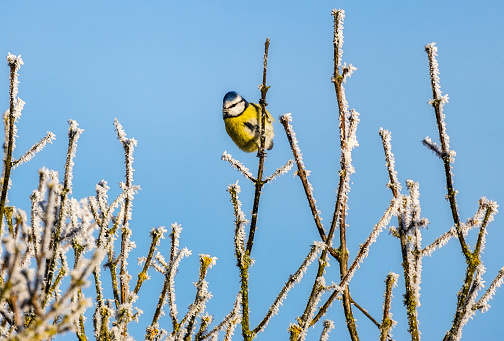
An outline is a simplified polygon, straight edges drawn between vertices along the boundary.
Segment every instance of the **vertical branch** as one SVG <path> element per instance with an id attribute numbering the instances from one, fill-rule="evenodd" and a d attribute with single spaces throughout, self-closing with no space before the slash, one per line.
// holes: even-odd
<path id="1" fill-rule="evenodd" d="M 194 284 L 196 285 L 197 291 L 194 303 L 189 306 L 189 310 L 185 317 L 181 321 L 180 325 L 188 324 L 186 334 L 185 332 L 184 341 L 190 341 L 193 333 L 196 326 L 196 318 L 204 311 L 207 301 L 212 297 L 211 293 L 207 291 L 208 284 L 205 279 L 208 269 L 215 265 L 217 258 L 204 254 L 200 254 L 200 270 L 198 282 Z"/>
<path id="2" fill-rule="evenodd" d="M 134 295 L 137 295 L 140 289 L 143 282 L 148 278 L 147 271 L 151 265 L 152 259 L 157 246 L 159 245 L 160 239 L 164 239 L 164 234 L 166 230 L 164 226 L 160 226 L 160 227 L 151 229 L 150 236 L 152 240 L 145 262 L 144 266 L 142 270 L 138 275 L 137 284 L 136 282 L 135 288 L 133 292 Z M 132 300 L 133 296 L 129 299 Z"/>
<path id="3" fill-rule="evenodd" d="M 467 323 L 469 318 L 474 314 L 475 307 L 480 307 L 479 302 L 475 303 L 478 290 L 482 288 L 484 282 L 481 277 L 486 270 L 480 259 L 481 253 L 484 249 L 486 230 L 488 224 L 493 220 L 493 216 L 497 211 L 497 204 L 484 198 L 480 200 L 480 207 L 475 217 L 477 218 L 479 212 L 484 213 L 482 219 L 479 233 L 477 239 L 475 250 L 471 253 L 471 257 L 466 270 L 466 277 L 463 285 L 457 296 L 457 308 L 451 329 L 445 334 L 444 341 L 453 340 L 460 340 L 463 326 Z"/>
<path id="4" fill-rule="evenodd" d="M 96 267 L 93 271 L 93 276 L 95 284 L 96 300 L 95 298 L 96 304 L 95 312 L 93 316 L 93 326 L 95 333 L 95 339 L 106 339 L 108 336 L 108 331 L 105 330 L 106 323 L 103 323 L 103 321 L 108 310 L 105 306 L 103 296 L 103 287 L 100 278 L 100 267 Z"/>
<path id="5" fill-rule="evenodd" d="M 175 303 L 175 294 L 174 277 L 178 270 L 178 266 L 181 260 L 185 256 L 189 256 L 190 252 L 185 248 L 181 251 L 178 250 L 179 244 L 179 240 L 182 229 L 182 227 L 176 223 L 171 225 L 172 232 L 170 235 L 171 240 L 170 255 L 170 264 L 166 272 L 166 278 L 165 280 L 168 285 L 169 293 L 168 292 L 169 312 L 174 329 L 178 329 L 179 325 L 177 321 L 177 307 Z M 159 304 L 156 311 L 160 310 L 161 306 Z M 160 302 L 162 302 L 160 296 Z"/>
<path id="6" fill-rule="evenodd" d="M 444 341 L 451 340 L 460 339 L 462 327 L 467 321 L 468 302 L 473 300 L 474 293 L 479 285 L 480 278 L 480 274 L 479 270 L 482 265 L 480 259 L 480 248 L 482 239 L 485 233 L 485 228 L 482 227 L 475 250 L 472 253 L 464 237 L 464 233 L 460 219 L 456 199 L 456 191 L 453 184 L 452 164 L 454 160 L 455 151 L 450 150 L 449 143 L 449 137 L 446 131 L 443 109 L 444 104 L 448 102 L 448 95 L 442 96 L 439 81 L 439 71 L 437 59 L 437 48 L 433 42 L 424 47 L 428 55 L 429 69 L 433 99 L 429 102 L 433 107 L 435 112 L 441 147 L 436 153 L 442 158 L 446 180 L 447 198 L 449 202 L 455 229 L 457 234 L 461 249 L 467 264 L 466 272 L 464 282 L 461 289 L 457 295 L 457 306 L 455 315 L 451 329 L 445 334 Z M 436 147 L 426 139 L 424 143 L 428 145 L 431 149 Z"/>
<path id="7" fill-rule="evenodd" d="M 68 195 L 72 190 L 72 184 L 74 160 L 77 146 L 77 142 L 83 130 L 79 128 L 77 122 L 73 120 L 69 120 L 70 127 L 68 132 L 69 140 L 65 165 L 65 171 L 63 183 L 63 186 L 60 192 L 60 203 L 58 219 L 55 224 L 53 235 L 49 246 L 53 253 L 46 269 L 46 274 L 45 283 L 46 281 L 45 291 L 46 295 L 48 294 L 51 286 L 52 279 L 54 275 L 56 266 L 56 260 L 59 255 L 60 234 L 67 215 L 67 209 Z M 46 297 L 46 303 L 47 301 L 48 297 Z"/>
<path id="8" fill-rule="evenodd" d="M 127 301 L 129 292 L 129 276 L 126 269 L 127 265 L 127 259 L 132 246 L 129 240 L 131 234 L 131 230 L 129 227 L 129 222 L 131 219 L 131 209 L 133 197 L 133 193 L 128 192 L 128 194 L 125 199 L 123 207 L 123 216 L 121 238 L 121 249 L 118 261 L 120 261 L 120 280 L 121 294 L 120 298 L 121 303 L 125 303 Z M 125 154 L 125 163 L 126 167 L 125 176 L 125 181 L 123 191 L 132 187 L 134 169 L 132 168 L 134 147 L 137 145 L 137 141 L 133 138 L 127 138 L 121 124 L 115 119 L 114 123 L 117 132 L 118 138 L 123 146 Z"/>
<path id="9" fill-rule="evenodd" d="M 79 319 L 74 322 L 76 335 L 79 341 L 86 341 L 87 339 L 85 333 L 85 329 L 84 322 L 85 320 L 83 312 L 79 317 Z M 73 243 L 74 255 L 74 270 L 78 269 L 77 268 L 78 261 L 84 251 L 85 247 L 81 245 L 74 239 Z M 85 298 L 81 288 L 79 288 L 76 295 L 72 297 L 72 303 L 78 305 L 78 301 L 83 301 Z"/>
<path id="10" fill-rule="evenodd" d="M 341 61 L 343 52 L 342 48 L 343 44 L 343 24 L 345 13 L 343 10 L 333 10 L 332 14 L 334 18 L 334 37 L 333 41 L 334 61 L 334 68 L 332 80 L 334 85 L 337 99 L 339 115 L 340 144 L 341 152 L 340 162 L 341 168 L 339 174 L 340 176 L 336 202 L 330 229 L 327 236 L 327 240 L 328 246 L 331 246 L 333 235 L 339 221 L 340 231 L 340 244 L 339 251 L 340 278 L 346 277 L 348 266 L 348 255 L 346 243 L 346 224 L 347 196 L 349 189 L 350 174 L 354 172 L 351 162 L 351 149 L 357 145 L 356 140 L 352 143 L 349 142 L 355 138 L 348 133 L 350 125 L 348 115 L 348 104 L 346 100 L 343 84 L 355 69 L 352 65 L 343 65 L 341 73 L 340 72 Z M 343 305 L 345 313 L 347 328 L 353 341 L 359 340 L 352 310 L 350 294 L 348 286 L 344 289 L 343 296 Z M 358 122 L 358 115 L 354 110 L 352 114 L 355 118 L 351 121 Z"/>
<path id="11" fill-rule="evenodd" d="M 441 146 L 441 152 L 445 173 L 446 180 L 447 198 L 450 204 L 452 216 L 462 251 L 468 262 L 471 253 L 466 243 L 461 226 L 456 199 L 456 190 L 454 189 L 452 167 L 454 152 L 449 149 L 449 137 L 446 131 L 445 118 L 443 111 L 444 104 L 448 102 L 448 95 L 442 96 L 440 85 L 439 71 L 437 59 L 437 48 L 433 42 L 424 47 L 428 55 L 429 67 L 433 99 L 428 102 L 433 106 L 435 113 L 438 129 Z"/>
<path id="12" fill-rule="evenodd" d="M 348 283 L 353 274 L 348 272 L 348 254 L 346 244 L 346 226 L 347 196 L 349 192 L 350 176 L 354 171 L 351 161 L 351 150 L 358 145 L 355 133 L 359 121 L 358 114 L 354 109 L 349 113 L 343 85 L 348 77 L 357 69 L 350 65 L 341 66 L 343 39 L 343 22 L 345 15 L 343 10 L 333 10 L 332 14 L 334 18 L 334 37 L 333 41 L 334 61 L 334 67 L 332 79 L 335 89 L 338 107 L 341 157 L 340 161 L 339 182 L 334 212 L 329 231 L 326 236 L 319 218 L 319 213 L 315 206 L 310 184 L 308 183 L 297 143 L 288 123 L 290 117 L 286 115 L 280 119 L 284 126 L 296 160 L 300 174 L 315 222 L 320 234 L 326 245 L 320 257 L 316 278 L 304 312 L 297 325 L 292 325 L 289 329 L 291 340 L 304 340 L 307 326 L 315 324 L 326 311 L 339 292 L 343 293 L 343 305 L 347 326 L 351 339 L 355 341 L 359 339 L 351 307 L 352 301 L 348 287 Z M 319 310 L 314 318 L 313 313 L 321 294 L 325 288 L 324 272 L 327 265 L 327 252 L 332 250 L 332 239 L 339 223 L 340 229 L 340 247 L 334 254 L 339 263 L 340 275 L 343 285 L 337 287 L 328 300 Z"/>
<path id="13" fill-rule="evenodd" d="M 260 144 L 257 155 L 259 159 L 257 176 L 255 180 L 255 190 L 251 221 L 246 248 L 244 254 L 244 260 L 240 267 L 241 290 L 242 296 L 242 334 L 245 341 L 252 340 L 254 336 L 250 329 L 249 314 L 249 307 L 248 284 L 249 276 L 248 269 L 250 266 L 250 255 L 252 250 L 255 232 L 257 225 L 258 213 L 260 197 L 262 188 L 265 182 L 263 179 L 264 161 L 267 153 L 264 151 L 265 143 L 265 139 L 266 99 L 266 94 L 269 88 L 266 84 L 268 53 L 270 41 L 267 37 L 265 44 L 265 49 L 263 63 L 263 81 L 259 88 L 261 92 L 261 98 L 259 102 L 261 107 L 260 132 Z"/>
<path id="14" fill-rule="evenodd" d="M 268 53 L 270 42 L 267 37 L 265 44 L 265 49 L 263 63 L 263 81 L 260 86 L 261 98 L 259 102 L 261 107 L 260 142 L 260 146 L 258 150 L 259 163 L 258 168 L 258 172 L 255 183 L 255 193 L 253 206 L 251 223 L 248 238 L 246 252 L 248 256 L 250 256 L 253 245 L 254 236 L 257 224 L 258 211 L 261 192 L 264 183 L 262 179 L 264 167 L 264 162 L 266 155 L 264 148 L 265 144 L 265 134 L 266 104 L 266 95 L 269 88 L 266 84 Z"/>
<path id="15" fill-rule="evenodd" d="M 158 339 L 160 335 L 158 321 L 161 316 L 164 315 L 163 308 L 166 302 L 166 297 L 168 298 L 169 308 L 169 314 L 172 321 L 173 335 L 180 331 L 179 330 L 181 325 L 178 321 L 177 316 L 177 306 L 175 302 L 175 291 L 174 278 L 178 270 L 179 264 L 184 257 L 188 256 L 192 253 L 186 248 L 179 250 L 179 239 L 182 229 L 183 228 L 179 225 L 175 223 L 170 225 L 172 231 L 170 234 L 171 243 L 170 250 L 170 257 L 168 265 L 160 254 L 156 255 L 156 260 L 162 265 L 160 267 L 153 263 L 155 268 L 164 275 L 165 278 L 163 286 L 155 312 L 151 323 L 149 327 L 147 327 L 146 339 L 151 340 Z"/>
<path id="16" fill-rule="evenodd" d="M 399 275 L 391 272 L 387 275 L 386 282 L 385 298 L 384 302 L 383 313 L 383 317 L 382 322 L 380 326 L 380 341 L 386 341 L 389 339 L 389 335 L 390 331 L 394 324 L 394 322 L 391 317 L 390 311 L 391 305 L 392 292 L 392 288 L 396 286 Z"/>
<path id="17" fill-rule="evenodd" d="M 397 178 L 397 173 L 395 170 L 395 159 L 391 149 L 391 135 L 388 130 L 380 129 L 379 133 L 382 140 L 388 173 L 389 175 L 389 181 L 387 185 L 391 190 L 395 200 L 400 201 L 397 215 L 399 227 L 396 236 L 399 238 L 401 247 L 402 263 L 405 281 L 405 289 L 404 302 L 407 311 L 409 330 L 413 341 L 420 341 L 420 334 L 418 329 L 417 310 L 417 297 L 415 294 L 415 288 L 412 272 L 413 265 L 411 263 L 409 237 L 407 234 L 408 228 L 405 218 L 409 215 L 406 212 L 410 199 L 401 195 L 400 190 L 401 188 Z"/>
<path id="18" fill-rule="evenodd" d="M 2 181 L 2 189 L 0 197 L 0 233 L 3 224 L 3 220 L 5 213 L 5 207 L 7 200 L 7 194 L 9 187 L 10 176 L 13 165 L 13 153 L 15 146 L 16 128 L 15 123 L 17 119 L 21 114 L 21 111 L 24 105 L 23 101 L 17 97 L 18 91 L 18 72 L 23 62 L 20 55 L 17 57 L 9 53 L 7 59 L 10 69 L 9 105 L 8 120 L 5 121 L 6 138 L 7 146 L 4 145 L 4 161 Z"/>
<path id="19" fill-rule="evenodd" d="M 325 341 L 329 340 L 329 335 L 330 331 L 334 328 L 334 324 L 333 321 L 329 320 L 325 320 L 323 324 L 324 326 L 321 334 L 320 341 Z"/>
<path id="20" fill-rule="evenodd" d="M 371 233 L 363 244 L 362 244 L 358 253 L 345 276 L 340 281 L 339 285 L 331 286 L 334 290 L 333 292 L 324 304 L 319 310 L 317 314 L 310 323 L 310 326 L 314 325 L 327 311 L 329 307 L 337 296 L 339 294 L 344 291 L 360 264 L 369 252 L 371 244 L 375 242 L 385 226 L 389 224 L 391 217 L 397 213 L 397 204 L 395 200 L 393 200 L 377 224 L 376 224 Z"/>
<path id="21" fill-rule="evenodd" d="M 240 193 L 241 189 L 237 182 L 228 186 L 228 191 L 231 196 L 231 201 L 233 205 L 235 221 L 235 235 L 234 239 L 235 249 L 235 256 L 237 260 L 237 264 L 240 269 L 243 268 L 245 260 L 244 257 L 245 247 L 244 243 L 245 235 L 245 226 L 248 222 L 241 208 L 241 203 L 238 198 L 238 194 Z"/>

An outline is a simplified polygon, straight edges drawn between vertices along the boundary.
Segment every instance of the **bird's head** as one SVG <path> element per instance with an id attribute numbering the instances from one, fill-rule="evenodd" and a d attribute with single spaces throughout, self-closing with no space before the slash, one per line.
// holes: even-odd
<path id="1" fill-rule="evenodd" d="M 243 97 L 234 91 L 230 91 L 224 96 L 223 103 L 223 117 L 225 118 L 230 117 L 234 117 L 238 116 L 243 113 L 249 104 Z"/>

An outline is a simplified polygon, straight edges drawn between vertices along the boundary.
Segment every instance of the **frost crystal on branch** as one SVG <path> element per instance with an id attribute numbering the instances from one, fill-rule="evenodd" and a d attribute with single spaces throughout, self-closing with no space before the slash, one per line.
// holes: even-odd
<path id="1" fill-rule="evenodd" d="M 13 162 L 13 168 L 18 166 L 32 159 L 36 153 L 37 153 L 43 149 L 47 143 L 53 143 L 51 142 L 55 139 L 55 135 L 51 132 L 48 132 L 47 135 L 34 145 L 22 156 L 18 159 Z"/>
<path id="2" fill-rule="evenodd" d="M 70 193 L 72 188 L 73 168 L 74 164 L 73 158 L 74 159 L 76 154 L 77 142 L 79 138 L 83 131 L 83 129 L 78 128 L 78 123 L 73 120 L 69 120 L 69 124 L 70 126 L 68 134 L 69 138 L 69 143 L 66 162 L 65 167 L 64 188 Z"/>
<path id="3" fill-rule="evenodd" d="M 241 189 L 237 182 L 228 186 L 228 191 L 231 195 L 231 201 L 233 205 L 234 210 L 235 222 L 235 235 L 234 239 L 235 249 L 235 255 L 237 258 L 239 266 L 243 264 L 244 260 L 245 244 L 245 227 L 249 222 L 246 218 L 241 208 L 242 204 L 238 198 L 238 194 L 240 193 Z"/>
<path id="4" fill-rule="evenodd" d="M 12 116 L 17 117 L 20 113 L 24 104 L 24 102 L 17 97 L 18 93 L 18 86 L 19 84 L 18 75 L 19 68 L 24 64 L 20 54 L 17 58 L 14 54 L 8 53 L 7 59 L 7 63 L 9 64 L 11 70 L 10 75 L 10 92 L 11 112 Z"/>
<path id="5" fill-rule="evenodd" d="M 336 48 L 337 53 L 335 56 L 335 60 L 337 67 L 341 66 L 341 62 L 343 51 L 342 47 L 343 45 L 343 24 L 345 16 L 345 11 L 341 9 L 333 9 L 331 14 L 334 18 L 334 38 L 333 43 Z"/>
<path id="6" fill-rule="evenodd" d="M 441 95 L 442 93 L 440 87 L 439 68 L 438 63 L 436 58 L 437 56 L 437 47 L 434 42 L 425 46 L 425 50 L 428 54 L 429 66 L 430 75 L 433 85 L 433 91 L 435 95 L 434 98 L 435 100 L 442 97 Z"/>
<path id="7" fill-rule="evenodd" d="M 443 158 L 443 154 L 439 146 L 428 137 L 426 137 L 422 142 L 422 144 L 432 151 L 437 156 L 441 159 Z"/>
<path id="8" fill-rule="evenodd" d="M 386 164 L 389 176 L 389 181 L 387 184 L 388 187 L 391 188 L 395 197 L 401 190 L 401 186 L 399 182 L 397 177 L 397 173 L 395 170 L 395 159 L 394 155 L 391 150 L 392 149 L 391 142 L 391 133 L 387 130 L 380 128 L 379 133 L 380 137 L 382 138 L 382 142 L 385 154 Z"/>
<path id="9" fill-rule="evenodd" d="M 320 341 L 328 341 L 329 339 L 329 334 L 332 329 L 334 329 L 334 322 L 330 320 L 325 320 L 323 324 L 323 326 L 324 326 L 321 334 Z"/>
<path id="10" fill-rule="evenodd" d="M 313 262 L 320 252 L 326 248 L 326 244 L 321 242 L 314 242 L 310 250 L 310 251 L 301 265 L 294 275 L 291 275 L 280 292 L 263 320 L 256 329 L 258 331 L 263 331 L 271 319 L 273 315 L 277 315 L 281 305 L 283 301 L 287 296 L 288 292 L 294 287 L 295 283 L 299 283 L 306 272 L 310 264 Z M 316 303 L 314 308 L 316 308 Z"/>
<path id="11" fill-rule="evenodd" d="M 235 325 L 240 322 L 241 317 L 240 314 L 240 307 L 242 298 L 241 293 L 238 293 L 232 309 L 230 313 L 224 317 L 223 321 L 207 334 L 203 336 L 203 339 L 211 338 L 215 336 L 216 338 L 219 331 L 222 331 L 228 328 L 230 338 L 233 334 Z"/>
<path id="12" fill-rule="evenodd" d="M 316 200 L 313 194 L 313 187 L 308 180 L 310 173 L 305 167 L 303 160 L 301 151 L 298 145 L 298 141 L 296 135 L 290 122 L 292 122 L 292 114 L 288 113 L 283 115 L 279 117 L 279 121 L 283 126 L 287 135 L 295 161 L 298 169 L 297 174 L 300 178 L 304 188 L 314 220 L 320 235 L 324 240 L 325 232 L 321 222 L 323 220 L 320 216 L 321 213 L 316 206 Z"/>
<path id="13" fill-rule="evenodd" d="M 501 268 L 498 274 L 492 282 L 491 284 L 485 293 L 480 299 L 478 302 L 473 305 L 473 309 L 478 309 L 483 313 L 487 311 L 491 307 L 488 303 L 489 300 L 492 299 L 493 295 L 496 293 L 496 289 L 500 287 L 504 282 L 504 267 L 502 268 Z"/>
<path id="14" fill-rule="evenodd" d="M 276 179 L 277 176 L 282 175 L 290 171 L 290 170 L 293 166 L 294 162 L 293 160 L 288 160 L 286 164 L 283 166 L 279 168 L 271 175 L 264 180 L 265 183 L 270 181 Z"/>
<path id="15" fill-rule="evenodd" d="M 393 215 L 396 214 L 397 207 L 396 200 L 391 202 L 389 208 L 385 212 L 380 221 L 376 224 L 371 233 L 363 244 L 362 244 L 358 253 L 348 270 L 347 274 L 342 280 L 340 284 L 341 290 L 344 290 L 350 281 L 358 267 L 360 266 L 359 263 L 363 262 L 364 258 L 368 255 L 370 247 L 376 240 L 378 236 L 382 231 L 384 227 L 388 225 Z"/>
<path id="16" fill-rule="evenodd" d="M 462 312 L 462 316 L 457 325 L 453 333 L 453 340 L 460 340 L 462 336 L 462 330 L 469 320 L 475 314 L 475 310 L 473 308 L 475 305 L 475 301 L 479 290 L 484 287 L 484 282 L 482 276 L 485 272 L 485 268 L 483 264 L 479 264 L 476 269 L 475 279 L 471 287 L 464 303 L 460 310 Z"/>
<path id="17" fill-rule="evenodd" d="M 247 168 L 242 164 L 238 161 L 232 158 L 231 154 L 230 154 L 225 151 L 222 156 L 220 160 L 227 161 L 231 164 L 233 168 L 238 170 L 239 171 L 246 177 L 251 181 L 252 181 L 254 184 L 255 180 L 253 176 L 250 172 L 248 168 Z"/>
<path id="18" fill-rule="evenodd" d="M 429 104 L 433 106 L 435 110 L 438 127 L 441 143 L 441 150 L 443 156 L 451 157 L 454 156 L 450 150 L 449 142 L 450 140 L 448 135 L 446 132 L 445 116 L 443 112 L 443 107 L 445 103 L 448 103 L 448 95 L 442 96 L 440 85 L 439 70 L 439 66 L 436 58 L 437 56 L 437 48 L 433 42 L 425 46 L 425 50 L 428 55 L 430 77 L 431 79 L 431 86 L 433 94 L 433 99 L 429 101 Z"/>

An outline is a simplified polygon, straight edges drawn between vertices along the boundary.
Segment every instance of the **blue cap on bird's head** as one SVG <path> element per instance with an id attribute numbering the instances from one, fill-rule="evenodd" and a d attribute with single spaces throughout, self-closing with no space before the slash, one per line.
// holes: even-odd
<path id="1" fill-rule="evenodd" d="M 227 111 L 227 110 L 231 109 L 236 106 L 241 107 L 242 110 L 240 112 L 246 109 L 249 105 L 249 104 L 240 94 L 235 91 L 230 91 L 225 95 L 224 96 L 224 100 L 222 101 L 222 105 L 223 109 Z M 238 104 L 241 103 L 241 105 Z"/>
<path id="2" fill-rule="evenodd" d="M 239 96 L 241 95 L 235 91 L 230 91 L 224 96 L 224 100 L 222 102 L 223 104 L 227 102 L 228 103 L 240 102 L 243 97 Z"/>
<path id="3" fill-rule="evenodd" d="M 228 102 L 230 102 L 234 100 L 239 96 L 240 96 L 237 92 L 233 91 L 227 92 L 223 99 L 223 103 Z"/>

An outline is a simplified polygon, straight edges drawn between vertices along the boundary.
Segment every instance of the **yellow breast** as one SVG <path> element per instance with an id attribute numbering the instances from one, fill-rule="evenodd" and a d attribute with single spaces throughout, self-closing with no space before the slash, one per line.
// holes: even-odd
<path id="1" fill-rule="evenodd" d="M 224 121 L 226 130 L 228 134 L 240 149 L 246 152 L 253 152 L 257 150 L 260 145 L 259 121 L 261 116 L 261 110 L 260 106 L 254 103 L 250 103 L 246 110 L 239 116 L 225 118 Z M 265 131 L 267 137 L 265 146 L 268 150 L 272 148 L 273 128 L 272 123 L 273 119 L 268 111 L 267 113 Z"/>

